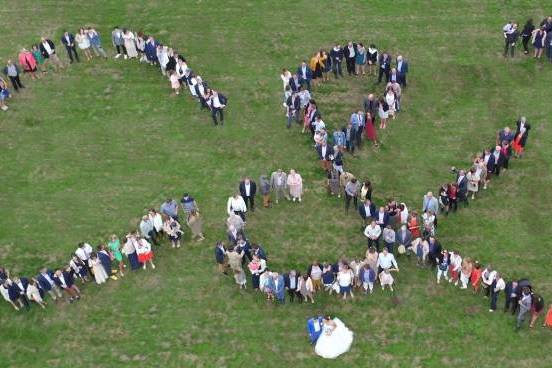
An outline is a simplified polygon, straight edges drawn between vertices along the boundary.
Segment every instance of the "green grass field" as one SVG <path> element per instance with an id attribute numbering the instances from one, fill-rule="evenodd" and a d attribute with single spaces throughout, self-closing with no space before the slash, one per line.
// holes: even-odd
<path id="1" fill-rule="evenodd" d="M 552 296 L 550 273 L 552 135 L 548 127 L 552 65 L 520 56 L 507 62 L 503 60 L 501 26 L 512 17 L 522 24 L 529 15 L 539 21 L 552 11 L 549 1 L 320 2 L 202 1 L 104 1 L 74 2 L 23 0 L 2 5 L 1 64 L 44 34 L 54 39 L 63 60 L 67 58 L 59 40 L 63 28 L 73 31 L 83 25 L 96 25 L 107 47 L 111 28 L 117 24 L 150 33 L 181 51 L 204 79 L 231 98 L 224 128 L 213 128 L 210 116 L 186 95 L 171 98 L 169 84 L 155 69 L 122 60 L 101 60 L 73 65 L 64 73 L 50 73 L 40 82 L 22 81 L 28 88 L 11 101 L 9 112 L 0 114 L 0 208 L 0 263 L 18 274 L 33 275 L 40 265 L 56 266 L 67 259 L 80 240 L 96 244 L 114 232 L 121 235 L 135 228 L 144 209 L 159 205 L 166 196 L 180 197 L 187 190 L 197 199 L 204 216 L 207 240 L 192 244 L 188 233 L 182 250 L 163 249 L 157 253 L 156 271 L 138 272 L 104 286 L 86 285 L 80 303 L 16 313 L 5 303 L 0 303 L 0 367 L 158 367 L 276 367 L 367 366 L 394 367 L 550 367 L 551 332 L 540 329 L 513 332 L 514 319 L 501 313 L 489 314 L 486 299 L 435 282 L 434 275 L 403 260 L 397 282 L 398 305 L 382 292 L 345 303 L 329 297 L 318 297 L 315 305 L 272 306 L 249 290 L 238 292 L 232 280 L 219 276 L 214 265 L 213 244 L 224 236 L 225 202 L 242 175 L 260 176 L 280 167 L 298 169 L 305 181 L 306 193 L 302 205 L 285 203 L 269 210 L 259 209 L 248 221 L 248 235 L 268 249 L 271 269 L 305 268 L 312 259 L 334 261 L 338 256 L 360 257 L 366 248 L 356 213 L 345 216 L 342 202 L 325 194 L 322 175 L 306 137 L 298 129 L 286 130 L 281 104 L 280 68 L 293 67 L 321 46 L 328 48 L 337 40 L 357 39 L 406 56 L 410 62 L 409 86 L 402 99 L 403 112 L 380 136 L 384 145 L 377 151 L 365 148 L 357 158 L 346 157 L 346 169 L 374 183 L 377 202 L 393 196 L 418 209 L 424 193 L 451 179 L 449 166 L 465 167 L 474 153 L 493 142 L 494 133 L 524 113 L 533 127 L 524 160 L 511 162 L 512 170 L 498 180 L 467 209 L 442 222 L 438 234 L 444 246 L 490 262 L 510 277 L 530 277 L 549 304 Z M 304 323 L 309 316 L 319 312 L 336 314 L 356 333 L 352 350 L 334 362 L 319 360 L 308 343 Z M 314 92 L 329 127 L 341 127 L 366 94 L 375 90 L 373 77 L 328 83 Z"/>

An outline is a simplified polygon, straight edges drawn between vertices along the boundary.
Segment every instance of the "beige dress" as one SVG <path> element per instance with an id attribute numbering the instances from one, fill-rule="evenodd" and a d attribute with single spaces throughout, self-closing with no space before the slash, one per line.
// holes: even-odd
<path id="1" fill-rule="evenodd" d="M 188 225 L 190 228 L 194 237 L 200 236 L 202 233 L 202 228 L 203 224 L 202 223 L 202 219 L 199 214 L 194 215 L 196 216 L 190 215 L 188 218 Z"/>

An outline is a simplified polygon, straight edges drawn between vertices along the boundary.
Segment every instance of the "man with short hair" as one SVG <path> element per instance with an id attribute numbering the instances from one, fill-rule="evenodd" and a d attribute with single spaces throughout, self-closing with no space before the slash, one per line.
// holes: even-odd
<path id="1" fill-rule="evenodd" d="M 80 62 L 78 54 L 76 50 L 75 41 L 74 35 L 73 34 L 66 31 L 65 31 L 61 39 L 62 44 L 65 46 L 71 63 L 75 62 L 74 61 L 75 58 L 77 62 Z"/>
<path id="2" fill-rule="evenodd" d="M 397 57 L 396 64 L 396 70 L 398 78 L 397 82 L 403 87 L 407 87 L 407 74 L 409 70 L 408 62 L 404 59 L 402 55 L 398 55 Z"/>
<path id="3" fill-rule="evenodd" d="M 210 95 L 208 104 L 211 108 L 212 118 L 215 126 L 219 125 L 218 124 L 217 115 L 219 116 L 221 125 L 224 125 L 224 116 L 223 111 L 226 106 L 227 102 L 227 98 L 223 95 L 214 90 L 211 90 L 211 95 Z"/>
<path id="4" fill-rule="evenodd" d="M 313 76 L 313 72 L 307 64 L 305 60 L 304 60 L 298 68 L 296 73 L 298 76 L 300 85 L 304 87 L 306 87 L 306 89 L 310 91 L 311 89 L 311 81 Z"/>
<path id="5" fill-rule="evenodd" d="M 379 239 L 382 232 L 381 227 L 376 224 L 376 221 L 372 220 L 370 224 L 365 227 L 364 234 L 368 240 L 368 246 L 369 248 L 373 246 L 375 246 L 376 247 L 378 252 L 380 251 Z"/>
<path id="6" fill-rule="evenodd" d="M 357 46 L 357 44 L 350 41 L 347 45 L 343 50 L 343 54 L 344 54 L 346 60 L 346 64 L 347 72 L 349 76 L 356 74 L 355 71 L 355 58 L 358 51 Z"/>
<path id="7" fill-rule="evenodd" d="M 388 52 L 383 52 L 379 57 L 378 63 L 379 65 L 379 71 L 377 84 L 381 83 L 383 77 L 385 74 L 385 83 L 388 83 L 390 78 L 391 62 L 391 56 Z"/>
<path id="8" fill-rule="evenodd" d="M 468 181 L 466 175 L 465 170 L 460 170 L 458 173 L 456 180 L 457 184 L 457 195 L 459 202 L 464 203 L 465 207 L 469 205 L 468 198 Z"/>
<path id="9" fill-rule="evenodd" d="M 519 330 L 525 319 L 525 316 L 531 311 L 532 303 L 532 299 L 529 287 L 524 287 L 523 289 L 518 303 L 519 307 L 519 311 L 516 320 L 516 330 Z"/>
<path id="10" fill-rule="evenodd" d="M 180 202 L 181 202 L 181 206 L 184 211 L 187 215 L 194 211 L 198 211 L 199 210 L 196 202 L 194 198 L 187 193 L 184 193 L 182 198 Z"/>
<path id="11" fill-rule="evenodd" d="M 512 58 L 514 57 L 515 47 L 517 41 L 519 36 L 519 33 L 517 29 L 518 27 L 517 23 L 512 23 L 510 27 L 508 27 L 507 31 L 504 31 L 505 41 L 505 45 L 503 57 L 504 55 L 505 59 L 508 55 L 508 51 L 510 51 L 510 55 Z"/>
<path id="12" fill-rule="evenodd" d="M 255 212 L 255 208 L 254 201 L 257 187 L 255 181 L 251 180 L 249 177 L 245 177 L 239 184 L 239 190 L 240 194 L 244 201 L 248 210 L 251 210 L 251 212 Z"/>
<path id="13" fill-rule="evenodd" d="M 359 214 L 366 224 L 370 223 L 375 217 L 376 216 L 376 212 L 375 205 L 369 200 L 371 199 L 366 198 L 364 202 L 360 204 L 358 208 Z"/>
<path id="14" fill-rule="evenodd" d="M 271 173 L 270 184 L 272 189 L 275 193 L 275 201 L 277 205 L 282 197 L 289 200 L 289 196 L 287 192 L 287 174 L 281 169 L 277 169 L 277 171 Z"/>
<path id="15" fill-rule="evenodd" d="M 160 210 L 161 214 L 172 218 L 178 221 L 178 206 L 176 201 L 171 198 L 167 198 L 165 202 L 161 205 Z"/>
<path id="16" fill-rule="evenodd" d="M 41 54 L 44 59 L 44 64 L 45 66 L 50 59 L 55 65 L 56 69 L 65 67 L 57 55 L 55 50 L 55 46 L 53 42 L 49 39 L 42 37 L 39 47 Z"/>
<path id="17" fill-rule="evenodd" d="M 332 49 L 330 52 L 330 56 L 332 63 L 332 70 L 336 79 L 340 78 L 339 77 L 339 76 L 343 77 L 342 68 L 342 63 L 344 55 L 344 52 L 340 45 L 341 44 L 336 44 Z"/>
<path id="18" fill-rule="evenodd" d="M 377 264 L 378 270 L 378 274 L 385 270 L 394 269 L 399 272 L 399 268 L 395 258 L 393 254 L 388 252 L 387 248 L 383 248 L 383 251 L 378 255 Z"/>
<path id="19" fill-rule="evenodd" d="M 359 148 L 360 148 L 362 140 L 362 135 L 364 131 L 365 121 L 365 115 L 362 110 L 357 110 L 359 111 L 351 113 L 350 121 L 353 128 L 353 135 L 355 142 L 355 146 Z"/>

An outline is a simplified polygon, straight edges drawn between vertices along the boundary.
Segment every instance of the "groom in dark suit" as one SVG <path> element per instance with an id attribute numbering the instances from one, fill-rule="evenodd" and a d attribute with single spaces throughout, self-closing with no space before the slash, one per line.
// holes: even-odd
<path id="1" fill-rule="evenodd" d="M 240 194 L 244 200 L 248 209 L 254 212 L 254 199 L 256 192 L 256 183 L 248 177 L 245 177 L 239 184 L 239 190 Z"/>
<path id="2" fill-rule="evenodd" d="M 68 55 L 70 59 L 70 63 L 74 63 L 74 58 L 78 62 L 80 62 L 79 57 L 76 50 L 75 44 L 75 40 L 74 35 L 68 32 L 64 32 L 64 34 L 61 38 L 61 42 L 63 43 L 66 48 Z"/>
<path id="3" fill-rule="evenodd" d="M 469 205 L 468 198 L 468 181 L 464 170 L 460 170 L 457 176 L 456 182 L 457 180 L 458 189 L 457 196 L 459 201 L 464 203 L 465 207 Z"/>

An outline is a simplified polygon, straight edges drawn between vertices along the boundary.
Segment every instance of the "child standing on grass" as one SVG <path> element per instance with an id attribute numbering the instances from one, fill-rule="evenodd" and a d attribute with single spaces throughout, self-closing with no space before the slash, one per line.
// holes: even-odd
<path id="1" fill-rule="evenodd" d="M 394 279 L 390 272 L 390 269 L 386 269 L 379 273 L 379 278 L 382 290 L 383 291 L 385 290 L 385 286 L 388 286 L 391 292 L 394 292 L 393 287 Z"/>
<path id="2" fill-rule="evenodd" d="M 175 95 L 179 95 L 180 88 L 180 84 L 178 76 L 176 72 L 175 71 L 171 71 L 170 77 L 169 77 L 171 85 L 171 87 Z"/>

